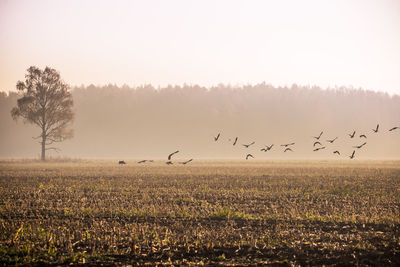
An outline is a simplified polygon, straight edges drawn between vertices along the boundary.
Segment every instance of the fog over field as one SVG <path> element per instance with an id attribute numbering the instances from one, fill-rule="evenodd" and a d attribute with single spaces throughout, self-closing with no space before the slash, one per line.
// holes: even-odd
<path id="1" fill-rule="evenodd" d="M 347 159 L 357 145 L 367 142 L 365 146 L 356 150 L 356 159 L 400 159 L 400 130 L 388 131 L 391 127 L 400 126 L 400 96 L 348 88 L 339 88 L 324 90 L 317 87 L 305 87 L 294 85 L 289 88 L 283 87 L 277 88 L 264 83 L 238 87 L 221 84 L 215 87 L 207 88 L 195 85 L 169 86 L 165 88 L 155 88 L 149 85 L 132 88 L 127 86 L 119 87 L 111 85 L 101 87 L 92 85 L 72 88 L 75 117 L 72 127 L 74 131 L 74 137 L 56 145 L 62 150 L 58 153 L 49 150 L 48 156 L 55 157 L 88 158 L 150 159 L 165 158 L 171 152 L 179 149 L 176 159 L 203 158 L 231 158 L 244 159 L 247 153 L 252 153 L 256 159 Z M 40 156 L 40 144 L 31 137 L 40 135 L 40 129 L 31 125 L 13 121 L 9 111 L 16 105 L 18 96 L 15 92 L 0 93 L 0 158 L 24 158 Z M 326 149 L 314 152 L 314 136 L 318 136 L 323 131 L 320 141 Z M 296 142 L 292 148 L 294 152 L 283 153 L 282 143 Z M 261 152 L 260 149 L 274 143 L 274 148 L 267 152 Z M 378 123 L 380 127 L 378 134 L 371 131 Z M 332 145 L 325 141 L 336 137 L 339 137 Z M 255 144 L 246 149 L 242 144 L 248 144 L 255 140 Z M 349 136 L 355 129 L 356 133 L 352 140 Z M 219 140 L 215 142 L 214 137 L 221 132 Z M 340 150 L 341 156 L 332 154 L 336 150 Z M 238 140 L 236 146 L 232 145 L 236 136 Z M 367 139 L 358 137 L 362 134 L 366 134 Z"/>

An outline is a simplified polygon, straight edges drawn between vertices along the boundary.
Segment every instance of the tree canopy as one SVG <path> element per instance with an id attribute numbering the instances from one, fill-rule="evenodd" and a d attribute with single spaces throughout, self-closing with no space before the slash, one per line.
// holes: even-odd
<path id="1" fill-rule="evenodd" d="M 12 118 L 16 120 L 21 116 L 25 123 L 29 123 L 37 125 L 41 130 L 41 134 L 34 138 L 39 139 L 42 148 L 41 155 L 41 159 L 45 161 L 45 156 L 46 150 L 58 148 L 52 147 L 45 147 L 56 142 L 60 142 L 68 138 L 72 138 L 73 134 L 72 129 L 68 129 L 69 124 L 73 121 L 74 114 L 72 110 L 73 102 L 71 93 L 69 91 L 69 86 L 61 80 L 60 74 L 54 69 L 47 67 L 43 70 L 31 65 L 25 76 L 25 81 L 19 81 L 16 86 L 22 97 L 18 99 L 17 104 L 11 111 Z"/>

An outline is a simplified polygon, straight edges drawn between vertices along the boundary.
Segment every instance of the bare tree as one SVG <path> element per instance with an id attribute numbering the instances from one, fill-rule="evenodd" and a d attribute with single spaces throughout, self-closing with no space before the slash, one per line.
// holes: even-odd
<path id="1" fill-rule="evenodd" d="M 73 130 L 67 128 L 72 121 L 74 116 L 72 109 L 73 103 L 72 96 L 69 90 L 69 86 L 62 81 L 59 73 L 54 69 L 47 67 L 42 70 L 32 65 L 27 71 L 25 78 L 25 82 L 18 81 L 16 87 L 22 93 L 22 97 L 17 100 L 17 106 L 11 110 L 11 115 L 15 121 L 20 117 L 24 118 L 24 123 L 30 123 L 39 126 L 41 130 L 41 134 L 33 139 L 40 139 L 41 149 L 41 158 L 44 162 L 46 151 L 52 149 L 57 151 L 58 149 L 54 147 L 45 147 L 56 142 L 60 142 L 73 136 Z"/>

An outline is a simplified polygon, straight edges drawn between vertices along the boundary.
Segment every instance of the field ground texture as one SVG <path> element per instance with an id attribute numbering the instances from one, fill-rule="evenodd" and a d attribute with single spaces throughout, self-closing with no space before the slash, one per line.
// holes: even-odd
<path id="1" fill-rule="evenodd" d="M 114 161 L 42 162 L 2 160 L 0 164 L 0 265 L 21 264 L 72 264 L 84 263 L 104 265 L 122 264 L 205 265 L 255 265 L 259 264 L 290 265 L 361 265 L 400 266 L 400 161 L 251 161 L 195 161 L 187 165 L 176 165 L 168 166 L 162 161 L 141 165 L 129 160 L 127 165 L 120 166 Z"/>

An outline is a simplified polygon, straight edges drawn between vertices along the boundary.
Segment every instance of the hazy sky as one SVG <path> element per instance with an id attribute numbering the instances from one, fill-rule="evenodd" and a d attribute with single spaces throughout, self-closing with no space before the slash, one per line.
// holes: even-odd
<path id="1" fill-rule="evenodd" d="M 187 1 L 65 1 L 57 0 L 41 1 L 0 0 L 0 90 L 15 90 L 16 81 L 23 79 L 27 68 L 31 65 L 42 67 L 47 65 L 60 71 L 64 80 L 72 85 L 106 84 L 110 83 L 136 85 L 147 83 L 159 85 L 190 83 L 208 86 L 220 83 L 241 84 L 265 82 L 275 85 L 289 85 L 296 83 L 303 85 L 336 86 L 351 86 L 400 94 L 400 0 L 278 1 Z"/>

